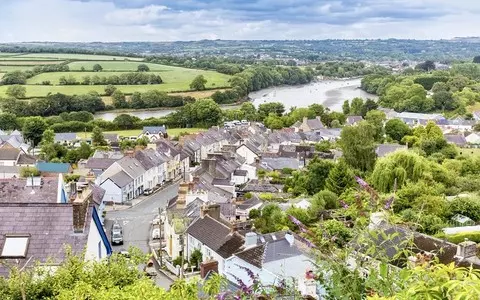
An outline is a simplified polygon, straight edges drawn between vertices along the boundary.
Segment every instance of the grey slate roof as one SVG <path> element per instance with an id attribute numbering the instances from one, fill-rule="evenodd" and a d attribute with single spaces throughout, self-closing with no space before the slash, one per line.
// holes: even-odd
<path id="1" fill-rule="evenodd" d="M 87 216 L 86 227 L 83 233 L 73 233 L 73 216 L 71 204 L 43 203 L 29 204 L 7 203 L 0 203 L 0 244 L 0 250 L 5 242 L 5 234 L 29 234 L 30 236 L 26 257 L 18 259 L 0 259 L 0 262 L 4 262 L 22 267 L 27 263 L 30 258 L 29 266 L 33 266 L 36 261 L 45 262 L 49 259 L 52 259 L 54 263 L 60 263 L 65 257 L 65 245 L 70 245 L 74 254 L 78 254 L 82 252 L 86 246 L 87 242 L 93 206 L 89 207 Z M 0 263 L 0 276 L 8 276 L 8 270 L 4 264 Z"/>
<path id="2" fill-rule="evenodd" d="M 467 144 L 467 142 L 464 136 L 462 135 L 446 135 L 444 136 L 447 141 L 448 142 L 454 144 L 458 146 L 463 146 Z"/>
<path id="3" fill-rule="evenodd" d="M 281 170 L 285 168 L 295 169 L 299 169 L 300 167 L 300 162 L 295 158 L 286 158 L 280 157 L 278 158 L 265 158 L 261 159 L 260 163 L 260 167 L 262 167 L 269 170 Z"/>
<path id="4" fill-rule="evenodd" d="M 132 158 L 128 156 L 126 156 L 116 162 L 129 176 L 135 179 L 144 174 L 146 171 L 141 164 L 136 158 Z"/>
<path id="5" fill-rule="evenodd" d="M 316 118 L 314 119 L 310 119 L 306 121 L 307 124 L 311 131 L 312 130 L 316 130 L 324 128 L 324 126 L 320 120 Z"/>
<path id="6" fill-rule="evenodd" d="M 42 203 L 49 202 L 56 203 L 57 199 L 58 183 L 58 178 L 42 178 L 43 185 L 33 187 L 34 192 L 32 195 L 32 186 L 27 187 L 27 179 L 10 179 L 0 180 L 0 203 Z"/>
<path id="7" fill-rule="evenodd" d="M 375 151 L 378 157 L 383 157 L 389 154 L 399 150 L 405 150 L 409 148 L 405 145 L 393 144 L 381 144 L 379 145 L 378 145 Z"/>
<path id="8" fill-rule="evenodd" d="M 189 234 L 201 242 L 214 251 L 216 251 L 222 247 L 231 231 L 230 228 L 218 221 L 212 218 L 208 214 L 203 218 L 198 219 L 188 227 L 187 232 Z"/>
<path id="9" fill-rule="evenodd" d="M 234 171 L 234 176 L 247 176 L 248 172 L 247 170 L 242 170 L 238 169 Z"/>
<path id="10" fill-rule="evenodd" d="M 262 244 L 247 249 L 243 251 L 237 253 L 234 255 L 245 261 L 258 268 L 262 268 L 266 244 Z"/>
<path id="11" fill-rule="evenodd" d="M 348 125 L 352 125 L 357 123 L 363 120 L 363 117 L 361 116 L 348 116 L 346 122 Z"/>
<path id="12" fill-rule="evenodd" d="M 124 157 L 124 154 L 118 151 L 104 151 L 96 150 L 93 155 L 92 158 L 106 158 L 118 160 Z"/>
<path id="13" fill-rule="evenodd" d="M 128 175 L 128 174 L 123 171 L 121 171 L 109 177 L 110 180 L 115 183 L 118 187 L 122 188 L 126 186 L 134 180 Z"/>
<path id="14" fill-rule="evenodd" d="M 20 153 L 20 150 L 15 148 L 1 147 L 0 150 L 0 160 L 14 160 L 16 161 Z"/>
<path id="15" fill-rule="evenodd" d="M 73 141 L 77 140 L 77 136 L 76 133 L 71 132 L 69 133 L 55 133 L 55 139 L 54 137 L 55 142 L 72 141 Z"/>
<path id="16" fill-rule="evenodd" d="M 21 153 L 17 161 L 17 164 L 20 165 L 33 165 L 36 163 L 37 159 L 35 156 L 23 153 Z"/>
<path id="17" fill-rule="evenodd" d="M 166 127 L 164 126 L 147 126 L 143 127 L 143 133 L 145 133 L 147 132 L 151 134 L 160 134 L 158 133 L 165 134 L 166 132 Z"/>
<path id="18" fill-rule="evenodd" d="M 118 142 L 119 138 L 118 134 L 114 133 L 105 133 L 103 134 L 105 139 L 106 140 L 112 143 Z"/>
<path id="19" fill-rule="evenodd" d="M 116 159 L 104 158 L 96 158 L 92 157 L 87 160 L 86 167 L 90 169 L 94 169 L 105 170 L 109 167 L 116 161 L 118 161 Z"/>
<path id="20" fill-rule="evenodd" d="M 146 170 L 148 170 L 159 165 L 163 164 L 165 161 L 161 155 L 156 151 L 152 149 L 146 149 L 139 151 L 135 152 L 135 157 L 141 164 L 144 168 Z"/>

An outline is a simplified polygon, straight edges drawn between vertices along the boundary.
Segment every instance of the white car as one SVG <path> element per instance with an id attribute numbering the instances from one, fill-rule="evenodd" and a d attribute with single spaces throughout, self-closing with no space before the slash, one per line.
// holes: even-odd
<path id="1" fill-rule="evenodd" d="M 159 239 L 161 238 L 160 233 L 160 229 L 158 228 L 154 228 L 152 231 L 152 239 Z"/>

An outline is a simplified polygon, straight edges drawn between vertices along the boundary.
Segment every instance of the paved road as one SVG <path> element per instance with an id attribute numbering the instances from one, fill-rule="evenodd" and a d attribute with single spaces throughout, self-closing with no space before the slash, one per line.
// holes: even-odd
<path id="1" fill-rule="evenodd" d="M 151 222 L 158 213 L 158 207 L 165 209 L 169 201 L 178 195 L 178 182 L 150 196 L 138 204 L 130 208 L 123 210 L 106 212 L 105 227 L 109 235 L 114 221 L 117 221 L 123 226 L 124 244 L 117 246 L 113 246 L 113 251 L 119 251 L 123 249 L 127 249 L 131 246 L 134 246 L 146 253 L 150 252 L 148 245 L 149 236 L 151 232 Z M 157 279 L 157 285 L 167 288 L 169 287 L 171 283 L 170 279 L 159 272 Z"/>

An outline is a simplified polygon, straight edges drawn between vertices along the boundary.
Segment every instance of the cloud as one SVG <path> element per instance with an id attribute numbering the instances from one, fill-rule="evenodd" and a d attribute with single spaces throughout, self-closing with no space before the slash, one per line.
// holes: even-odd
<path id="1" fill-rule="evenodd" d="M 426 39 L 450 38 L 455 36 L 478 35 L 477 29 L 480 25 L 480 8 L 475 0 L 338 0 L 334 1 L 318 0 L 123 0 L 0 0 L 2 2 L 0 16 L 0 41 L 36 41 L 40 40 L 61 41 L 158 41 L 216 39 L 305 39 L 346 38 L 413 38 Z"/>

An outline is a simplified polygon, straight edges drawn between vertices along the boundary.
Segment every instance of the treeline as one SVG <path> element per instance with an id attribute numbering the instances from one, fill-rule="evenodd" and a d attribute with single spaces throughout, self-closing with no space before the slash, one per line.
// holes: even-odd
<path id="1" fill-rule="evenodd" d="M 375 73 L 378 74 L 389 74 L 390 70 L 384 67 L 376 65 L 368 66 L 362 62 L 356 62 L 340 61 L 338 62 L 327 62 L 320 64 L 315 67 L 316 74 L 328 77 L 340 78 L 362 76 Z"/>
<path id="2" fill-rule="evenodd" d="M 176 95 L 168 95 L 167 93 L 154 90 L 148 91 L 144 93 L 135 92 L 129 99 L 117 89 L 112 95 L 113 106 L 106 105 L 99 94 L 95 92 L 79 95 L 67 95 L 59 93 L 47 95 L 45 98 L 31 99 L 30 101 L 20 100 L 13 98 L 8 98 L 0 99 L 0 107 L 3 112 L 12 113 L 20 117 L 33 116 L 41 116 L 45 117 L 58 115 L 65 112 L 86 111 L 92 113 L 117 108 L 133 108 L 137 109 L 146 108 L 171 107 L 179 107 L 196 100 L 192 97 Z"/>
<path id="3" fill-rule="evenodd" d="M 22 84 L 26 84 L 27 79 L 42 73 L 49 72 L 64 72 L 69 71 L 69 66 L 64 63 L 60 64 L 57 64 L 38 66 L 35 67 L 31 70 L 22 71 L 18 70 L 16 71 L 8 72 L 4 75 L 0 81 L 0 84 L 5 85 Z"/>
<path id="4" fill-rule="evenodd" d="M 190 57 L 168 56 L 150 56 L 144 59 L 146 62 L 190 68 L 209 70 L 215 70 L 220 73 L 231 75 L 237 74 L 244 70 L 246 65 L 252 65 L 256 64 L 256 59 L 252 58 L 232 57 L 224 58 L 226 57 Z"/>
<path id="5" fill-rule="evenodd" d="M 443 71 L 442 70 L 426 71 L 422 68 L 411 69 L 407 69 L 401 74 L 396 75 L 374 74 L 367 75 L 362 79 L 361 88 L 367 92 L 375 94 L 379 96 L 379 104 L 385 107 L 392 108 L 398 111 L 420 112 L 423 113 L 435 111 L 444 112 L 452 112 L 452 114 L 463 115 L 467 113 L 466 107 L 480 101 L 480 66 L 472 63 L 454 65 L 451 69 Z M 426 70 L 431 70 L 429 66 Z"/>
<path id="6" fill-rule="evenodd" d="M 155 84 L 159 84 L 163 82 L 161 77 L 158 75 L 139 72 L 130 72 L 128 73 L 123 73 L 119 75 L 103 76 L 94 75 L 92 76 L 84 76 L 80 82 L 76 77 L 72 76 L 61 76 L 59 79 L 59 85 L 104 85 L 108 84 L 115 85 L 136 85 Z M 48 85 L 50 84 L 49 80 L 42 83 Z"/>
<path id="7" fill-rule="evenodd" d="M 63 47 L 59 47 L 53 44 L 52 46 L 31 46 L 7 45 L 0 45 L 0 52 L 13 53 L 52 53 L 75 54 L 102 55 L 113 56 L 142 57 L 144 56 L 134 53 L 123 52 L 106 50 L 94 49 L 88 49 L 77 47 L 69 47 L 71 48 Z"/>
<path id="8" fill-rule="evenodd" d="M 304 69 L 301 69 L 297 67 L 271 66 L 253 66 L 255 67 L 250 67 L 232 77 L 230 81 L 232 89 L 241 97 L 247 96 L 249 92 L 256 91 L 273 86 L 305 84 L 311 82 L 314 78 L 314 70 L 308 67 Z"/>

